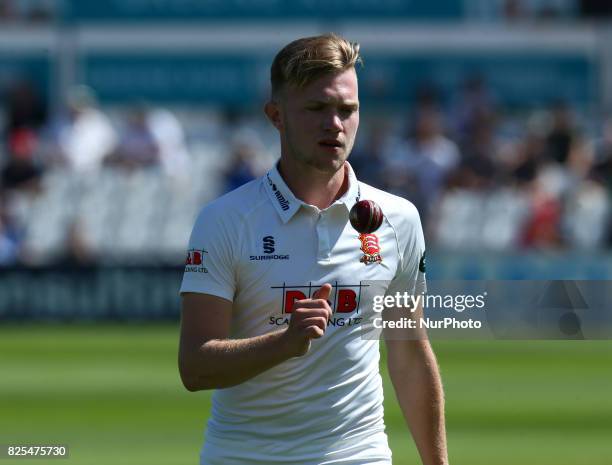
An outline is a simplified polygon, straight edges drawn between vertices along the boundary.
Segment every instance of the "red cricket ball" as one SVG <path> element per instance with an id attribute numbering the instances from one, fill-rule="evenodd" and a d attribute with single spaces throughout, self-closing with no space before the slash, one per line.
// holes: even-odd
<path id="1" fill-rule="evenodd" d="M 381 226 L 383 219 L 383 214 L 379 205 L 375 202 L 371 200 L 360 200 L 350 209 L 349 217 L 351 224 L 356 231 L 363 234 L 368 234 L 374 232 Z"/>

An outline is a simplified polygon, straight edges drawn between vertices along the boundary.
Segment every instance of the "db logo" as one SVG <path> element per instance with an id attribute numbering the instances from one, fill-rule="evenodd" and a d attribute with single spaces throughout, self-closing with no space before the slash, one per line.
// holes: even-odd
<path id="1" fill-rule="evenodd" d="M 186 261 L 186 265 L 201 265 L 203 261 L 203 254 L 208 252 L 204 250 L 199 250 L 193 249 L 188 251 Z"/>
<path id="2" fill-rule="evenodd" d="M 357 309 L 358 303 L 357 293 L 351 289 L 338 289 L 335 302 L 333 302 L 332 309 L 334 313 L 350 313 Z M 292 313 L 296 301 L 307 299 L 307 295 L 303 292 L 299 290 L 285 290 L 283 302 L 284 302 L 283 309 L 283 313 Z"/>

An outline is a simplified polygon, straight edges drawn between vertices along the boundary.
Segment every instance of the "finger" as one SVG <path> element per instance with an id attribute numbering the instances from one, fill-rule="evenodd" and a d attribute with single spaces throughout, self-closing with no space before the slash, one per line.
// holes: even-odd
<path id="1" fill-rule="evenodd" d="M 299 302 L 294 305 L 293 310 L 294 311 L 301 309 L 326 309 L 330 307 L 330 303 L 322 299 L 316 299 L 314 300 L 307 300 Z"/>
<path id="2" fill-rule="evenodd" d="M 317 306 L 314 308 L 304 308 L 294 309 L 292 313 L 292 318 L 303 320 L 307 318 L 314 317 L 323 317 L 326 319 L 330 319 L 330 310 L 326 307 Z"/>
<path id="3" fill-rule="evenodd" d="M 330 308 L 330 304 L 327 300 L 321 299 L 315 299 L 311 300 L 305 300 L 294 303 L 294 309 L 298 309 L 300 308 L 307 309 L 316 309 L 323 308 L 327 309 Z"/>
<path id="4" fill-rule="evenodd" d="M 315 299 L 322 299 L 328 301 L 331 293 L 332 287 L 329 283 L 325 283 L 314 293 L 312 298 Z"/>
<path id="5" fill-rule="evenodd" d="M 326 300 L 320 299 L 315 299 L 317 300 L 304 301 L 303 305 L 302 305 L 300 310 L 307 312 L 315 312 L 320 309 L 325 315 L 327 319 L 332 319 L 333 313 L 330 302 Z"/>
<path id="6" fill-rule="evenodd" d="M 317 326 L 323 330 L 325 330 L 327 326 L 327 318 L 320 316 L 318 317 L 310 317 L 305 319 L 300 322 L 299 326 L 303 327 L 307 327 L 316 325 Z"/>
<path id="7" fill-rule="evenodd" d="M 317 326 L 309 326 L 306 330 L 306 335 L 308 338 L 315 339 L 321 338 L 324 334 L 323 330 Z"/>

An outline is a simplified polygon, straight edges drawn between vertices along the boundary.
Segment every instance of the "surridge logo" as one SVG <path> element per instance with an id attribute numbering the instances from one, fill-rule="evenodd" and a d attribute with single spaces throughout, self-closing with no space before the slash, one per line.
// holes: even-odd
<path id="1" fill-rule="evenodd" d="M 264 255 L 250 255 L 249 259 L 252 261 L 278 260 L 289 260 L 289 254 L 276 254 L 272 255 L 275 251 L 275 241 L 273 236 L 266 236 L 262 238 L 262 244 Z"/>
<path id="2" fill-rule="evenodd" d="M 266 236 L 262 239 L 263 245 L 264 253 L 269 254 L 273 253 L 275 250 L 275 244 L 274 237 L 272 236 Z"/>
<path id="3" fill-rule="evenodd" d="M 277 200 L 283 211 L 287 211 L 289 208 L 290 204 L 289 202 L 278 189 L 275 183 L 270 179 L 269 174 L 267 177 L 268 182 L 272 189 Z"/>
<path id="4" fill-rule="evenodd" d="M 361 250 L 364 254 L 359 261 L 365 264 L 376 263 L 382 262 L 382 258 L 380 254 L 380 246 L 378 237 L 374 234 L 360 234 L 359 239 L 361 243 Z"/>
<path id="5" fill-rule="evenodd" d="M 208 269 L 203 265 L 204 259 L 204 254 L 208 254 L 207 250 L 201 249 L 189 249 L 187 253 L 186 261 L 185 272 L 195 272 L 208 273 Z"/>

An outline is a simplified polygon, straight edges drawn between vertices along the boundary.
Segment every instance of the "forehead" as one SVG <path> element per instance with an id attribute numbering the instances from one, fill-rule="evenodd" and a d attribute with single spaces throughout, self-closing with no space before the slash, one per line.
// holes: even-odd
<path id="1" fill-rule="evenodd" d="M 287 89 L 289 97 L 301 100 L 313 100 L 330 101 L 334 100 L 347 101 L 358 101 L 358 87 L 356 71 L 352 68 L 347 70 L 331 74 L 326 74 L 314 80 L 302 88 L 298 88 L 291 86 Z"/>

